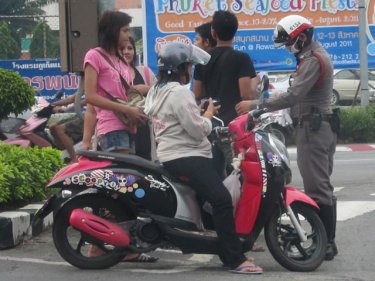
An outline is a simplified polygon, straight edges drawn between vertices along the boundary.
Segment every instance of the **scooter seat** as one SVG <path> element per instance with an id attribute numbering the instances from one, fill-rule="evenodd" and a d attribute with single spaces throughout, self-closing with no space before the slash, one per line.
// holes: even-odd
<path id="1" fill-rule="evenodd" d="M 161 164 L 153 162 L 138 156 L 129 154 L 123 154 L 111 152 L 97 151 L 85 151 L 81 150 L 76 152 L 78 155 L 86 157 L 92 159 L 98 159 L 102 160 L 107 159 L 116 162 L 123 163 L 138 167 L 155 172 L 156 173 L 163 174 L 173 179 L 173 176 L 168 173 Z"/>

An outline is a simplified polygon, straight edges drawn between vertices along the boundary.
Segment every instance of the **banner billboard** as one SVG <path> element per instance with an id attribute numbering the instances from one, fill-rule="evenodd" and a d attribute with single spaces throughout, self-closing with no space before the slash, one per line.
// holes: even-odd
<path id="1" fill-rule="evenodd" d="M 60 60 L 58 59 L 36 59 L 32 60 L 0 60 L 0 67 L 2 68 L 12 70 L 20 74 L 34 89 L 38 93 L 51 102 L 57 92 L 61 91 L 67 96 L 76 92 L 78 88 L 80 77 L 74 73 L 63 72 L 61 69 Z"/>
<path id="2" fill-rule="evenodd" d="M 233 42 L 233 48 L 248 53 L 252 59 L 257 71 L 282 71 L 295 69 L 295 58 L 283 48 L 276 49 L 272 40 L 273 31 L 278 21 L 285 16 L 293 14 L 301 15 L 309 19 L 315 27 L 314 36 L 327 50 L 331 56 L 335 68 L 359 68 L 359 37 L 358 0 L 151 0 L 143 0 L 145 27 L 143 32 L 145 45 L 146 62 L 152 69 L 156 71 L 156 51 L 164 44 L 172 41 L 193 42 L 195 34 L 194 29 L 201 24 L 210 21 L 215 11 L 220 10 L 228 10 L 236 14 L 239 22 L 239 27 Z M 375 20 L 374 8 L 375 0 L 367 0 L 367 45 L 369 68 L 375 67 Z"/>

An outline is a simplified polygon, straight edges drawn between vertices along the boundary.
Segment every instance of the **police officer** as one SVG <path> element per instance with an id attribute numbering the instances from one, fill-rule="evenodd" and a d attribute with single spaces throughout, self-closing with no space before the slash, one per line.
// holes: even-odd
<path id="1" fill-rule="evenodd" d="M 332 260 L 338 253 L 335 241 L 336 219 L 336 199 L 333 193 L 333 187 L 329 180 L 333 169 L 333 157 L 336 147 L 338 121 L 337 117 L 330 108 L 330 100 L 333 84 L 333 66 L 329 55 L 319 43 L 313 39 L 313 26 L 310 21 L 300 15 L 289 15 L 280 20 L 275 29 L 273 37 L 276 47 L 285 46 L 288 52 L 295 55 L 297 62 L 297 68 L 293 76 L 293 81 L 287 92 L 274 98 L 264 100 L 261 105 L 259 101 L 242 101 L 236 105 L 237 114 L 242 114 L 256 107 L 265 108 L 272 111 L 290 107 L 295 121 L 297 152 L 297 162 L 304 184 L 305 192 L 317 202 L 320 208 L 319 215 L 325 227 L 328 239 L 328 245 L 325 260 Z"/>

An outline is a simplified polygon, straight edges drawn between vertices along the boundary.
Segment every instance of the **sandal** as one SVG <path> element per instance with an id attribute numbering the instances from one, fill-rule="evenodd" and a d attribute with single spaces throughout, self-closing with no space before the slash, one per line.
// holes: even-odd
<path id="1" fill-rule="evenodd" d="M 263 269 L 260 267 L 254 264 L 252 265 L 238 266 L 237 268 L 229 271 L 229 272 L 237 274 L 261 274 L 263 273 Z"/>
<path id="2" fill-rule="evenodd" d="M 123 262 L 131 262 L 148 263 L 152 263 L 156 262 L 159 258 L 155 257 L 142 253 L 139 253 L 141 254 L 137 254 L 135 257 L 128 259 L 126 259 L 126 257 L 121 261 Z"/>

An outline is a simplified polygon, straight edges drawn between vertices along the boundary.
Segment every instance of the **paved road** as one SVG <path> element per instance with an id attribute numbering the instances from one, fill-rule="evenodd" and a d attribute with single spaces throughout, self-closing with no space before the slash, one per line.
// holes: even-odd
<path id="1" fill-rule="evenodd" d="M 161 259 L 156 264 L 130 264 L 122 263 L 108 270 L 100 271 L 87 271 L 79 270 L 67 264 L 57 253 L 53 246 L 50 230 L 32 240 L 13 249 L 0 251 L 0 281 L 9 281 L 36 280 L 40 281 L 63 280 L 148 280 L 158 281 L 193 280 L 211 281 L 228 280 L 305 280 L 309 281 L 322 280 L 345 280 L 368 281 L 375 280 L 375 269 L 374 265 L 375 253 L 375 190 L 373 185 L 375 162 L 375 150 L 365 152 L 338 152 L 336 156 L 335 169 L 332 179 L 335 187 L 335 193 L 339 199 L 338 210 L 337 243 L 339 247 L 339 256 L 333 261 L 323 263 L 315 272 L 307 273 L 301 273 L 289 272 L 276 263 L 268 251 L 261 253 L 247 253 L 256 258 L 258 264 L 264 268 L 265 272 L 262 276 L 246 276 L 227 273 L 221 266 L 217 257 L 209 255 L 182 255 L 177 252 L 158 251 L 154 254 Z M 296 165 L 295 155 L 291 155 L 294 177 L 292 183 L 298 187 L 302 186 Z M 264 243 L 262 235 L 259 242 Z"/>

